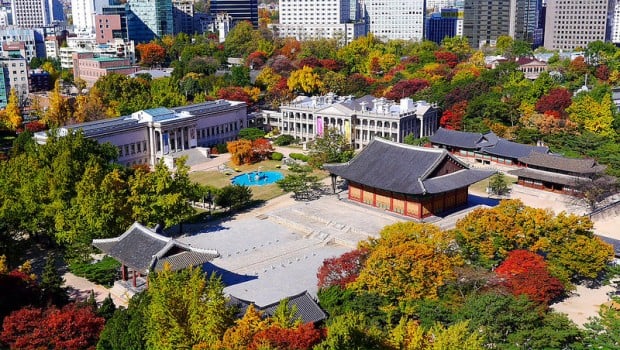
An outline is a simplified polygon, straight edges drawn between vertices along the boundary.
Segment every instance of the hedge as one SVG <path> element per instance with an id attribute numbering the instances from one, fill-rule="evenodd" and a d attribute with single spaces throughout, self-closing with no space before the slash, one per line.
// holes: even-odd
<path id="1" fill-rule="evenodd" d="M 282 153 L 278 152 L 273 152 L 271 156 L 271 159 L 275 161 L 281 161 L 283 158 L 284 157 Z"/>
<path id="2" fill-rule="evenodd" d="M 289 157 L 293 159 L 298 160 L 305 162 L 307 162 L 309 159 L 310 158 L 306 155 L 299 153 L 291 153 L 290 152 Z"/>
<path id="3" fill-rule="evenodd" d="M 113 285 L 118 276 L 120 269 L 120 263 L 114 259 L 106 256 L 101 261 L 94 263 L 74 263 L 69 265 L 70 271 L 76 275 L 87 279 L 92 282 L 109 287 Z"/>

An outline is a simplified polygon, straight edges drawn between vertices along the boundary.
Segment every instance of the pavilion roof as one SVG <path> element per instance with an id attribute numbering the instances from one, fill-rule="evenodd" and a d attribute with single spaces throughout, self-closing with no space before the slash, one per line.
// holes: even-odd
<path id="1" fill-rule="evenodd" d="M 467 149 L 476 149 L 480 147 L 478 144 L 485 141 L 484 135 L 480 133 L 465 132 L 447 129 L 439 127 L 434 134 L 429 137 L 431 143 L 444 145 L 457 147 Z"/>
<path id="2" fill-rule="evenodd" d="M 143 274 L 148 274 L 149 271 L 158 271 L 162 269 L 167 262 L 172 270 L 179 270 L 188 267 L 201 265 L 219 256 L 217 250 L 200 249 L 159 234 L 136 222 L 120 236 L 114 238 L 93 240 L 92 245 L 129 267 Z"/>
<path id="3" fill-rule="evenodd" d="M 327 314 L 321 308 L 312 296 L 306 291 L 289 297 L 282 300 L 287 300 L 287 306 L 289 309 L 295 306 L 297 310 L 296 316 L 300 317 L 303 323 L 313 322 L 314 323 L 322 321 L 327 318 Z M 257 310 L 262 312 L 265 316 L 273 316 L 281 301 L 278 301 L 267 305 L 261 306 L 256 305 L 254 302 L 245 300 L 230 296 L 231 303 L 240 308 L 240 313 L 242 316 L 249 305 L 254 305 Z"/>
<path id="4" fill-rule="evenodd" d="M 327 164 L 323 167 L 333 174 L 352 181 L 383 190 L 406 194 L 419 195 L 444 192 L 468 186 L 492 175 L 495 172 L 488 170 L 473 170 L 444 149 L 416 147 L 376 138 L 348 163 L 336 164 Z M 461 170 L 440 176 L 433 176 L 434 172 L 445 162 L 454 162 Z"/>
<path id="5" fill-rule="evenodd" d="M 488 146 L 481 149 L 482 152 L 488 154 L 508 158 L 516 158 L 525 157 L 533 153 L 541 154 L 548 153 L 549 151 L 548 147 L 542 146 L 535 146 L 518 143 L 499 138 L 497 142 L 493 145 Z"/>

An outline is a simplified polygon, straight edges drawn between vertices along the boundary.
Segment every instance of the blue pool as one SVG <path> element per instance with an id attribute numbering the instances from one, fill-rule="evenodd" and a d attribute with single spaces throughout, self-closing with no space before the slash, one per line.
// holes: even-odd
<path id="1" fill-rule="evenodd" d="M 232 180 L 232 184 L 236 185 L 255 186 L 260 186 L 274 183 L 284 177 L 282 173 L 277 171 L 258 171 L 256 172 L 252 172 L 246 173 L 236 176 Z"/>

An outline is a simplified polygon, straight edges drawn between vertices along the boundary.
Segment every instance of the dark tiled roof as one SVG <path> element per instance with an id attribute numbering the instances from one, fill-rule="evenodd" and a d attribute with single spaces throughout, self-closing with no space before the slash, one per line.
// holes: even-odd
<path id="1" fill-rule="evenodd" d="M 321 308 L 313 298 L 309 295 L 307 291 L 302 292 L 302 293 L 286 298 L 288 301 L 287 305 L 290 310 L 294 305 L 297 309 L 297 313 L 296 316 L 300 317 L 303 323 L 307 323 L 309 322 L 316 323 L 326 319 L 327 315 Z M 230 296 L 230 303 L 240 308 L 239 316 L 240 318 L 245 312 L 245 311 L 250 304 L 254 304 L 255 308 L 266 316 L 273 316 L 281 301 L 276 302 L 265 306 L 256 306 L 253 302 L 237 298 L 233 296 Z"/>
<path id="2" fill-rule="evenodd" d="M 476 133 L 464 132 L 439 128 L 434 134 L 429 137 L 431 143 L 467 149 L 475 149 L 479 147 L 478 144 L 479 142 L 483 141 L 483 135 L 480 133 Z"/>
<path id="3" fill-rule="evenodd" d="M 519 161 L 527 165 L 540 167 L 574 173 L 591 174 L 603 172 L 606 167 L 602 165 L 597 164 L 595 160 L 591 159 L 579 159 L 567 158 L 560 156 L 548 154 L 533 153 L 527 156 L 519 158 Z"/>
<path id="4" fill-rule="evenodd" d="M 489 170 L 468 169 L 464 169 L 459 171 L 445 175 L 428 179 L 422 182 L 423 184 L 429 194 L 435 194 L 466 187 L 472 184 L 483 180 L 495 174 L 495 171 Z"/>
<path id="5" fill-rule="evenodd" d="M 588 178 L 578 177 L 569 175 L 561 174 L 553 172 L 529 168 L 519 168 L 521 169 L 512 170 L 508 172 L 509 174 L 520 177 L 525 178 L 553 183 L 570 186 L 574 186 L 581 182 L 588 181 L 592 181 Z"/>
<path id="6" fill-rule="evenodd" d="M 487 154 L 508 158 L 518 158 L 527 156 L 533 153 L 548 153 L 548 147 L 526 145 L 510 141 L 503 139 L 498 139 L 497 143 L 494 145 L 482 148 L 481 151 Z"/>
<path id="7" fill-rule="evenodd" d="M 136 222 L 119 237 L 107 239 L 99 239 L 93 240 L 92 245 L 109 255 L 118 260 L 125 265 L 143 274 L 147 274 L 149 270 L 160 270 L 165 262 L 170 263 L 172 269 L 176 270 L 191 266 L 195 266 L 200 265 L 219 256 L 216 250 L 207 250 L 194 248 L 188 245 L 179 242 L 171 238 L 165 237 Z"/>
<path id="8" fill-rule="evenodd" d="M 342 164 L 327 164 L 323 167 L 333 174 L 351 181 L 379 189 L 406 194 L 422 195 L 430 192 L 425 187 L 427 183 L 437 193 L 442 192 L 438 187 L 446 186 L 443 191 L 454 189 L 455 184 L 462 187 L 478 181 L 472 181 L 482 176 L 478 172 L 467 169 L 467 166 L 443 149 L 416 147 L 376 138 L 349 162 Z M 448 159 L 460 165 L 465 171 L 461 174 L 432 179 L 428 176 L 440 165 Z M 456 183 L 451 183 L 452 178 Z"/>

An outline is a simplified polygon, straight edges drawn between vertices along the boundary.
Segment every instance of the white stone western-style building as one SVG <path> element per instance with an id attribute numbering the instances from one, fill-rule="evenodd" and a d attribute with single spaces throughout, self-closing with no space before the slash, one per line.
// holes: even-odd
<path id="1" fill-rule="evenodd" d="M 65 126 L 57 130 L 62 135 L 80 129 L 86 137 L 96 140 L 100 143 L 108 142 L 117 147 L 119 152 L 118 162 L 128 166 L 144 164 L 154 167 L 162 158 L 169 167 L 174 167 L 174 159 L 181 155 L 183 151 L 203 147 L 208 147 L 236 139 L 239 130 L 248 126 L 247 107 L 245 103 L 225 100 L 218 100 L 169 109 L 162 107 L 139 111 L 127 116 Z M 40 143 L 45 143 L 48 136 L 45 132 L 35 133 L 35 139 Z"/>
<path id="2" fill-rule="evenodd" d="M 281 112 L 277 125 L 269 124 L 278 128 L 282 134 L 294 136 L 302 142 L 306 142 L 324 134 L 328 129 L 335 128 L 347 138 L 354 149 L 360 149 L 369 144 L 375 136 L 396 142 L 402 143 L 407 135 L 412 134 L 417 138 L 431 136 L 438 128 L 440 115 L 439 110 L 433 105 L 424 101 L 414 101 L 409 98 L 402 98 L 399 103 L 382 98 L 376 98 L 369 95 L 357 99 L 350 97 L 340 97 L 331 93 L 324 96 L 299 96 L 289 104 L 285 104 L 280 107 Z"/>

